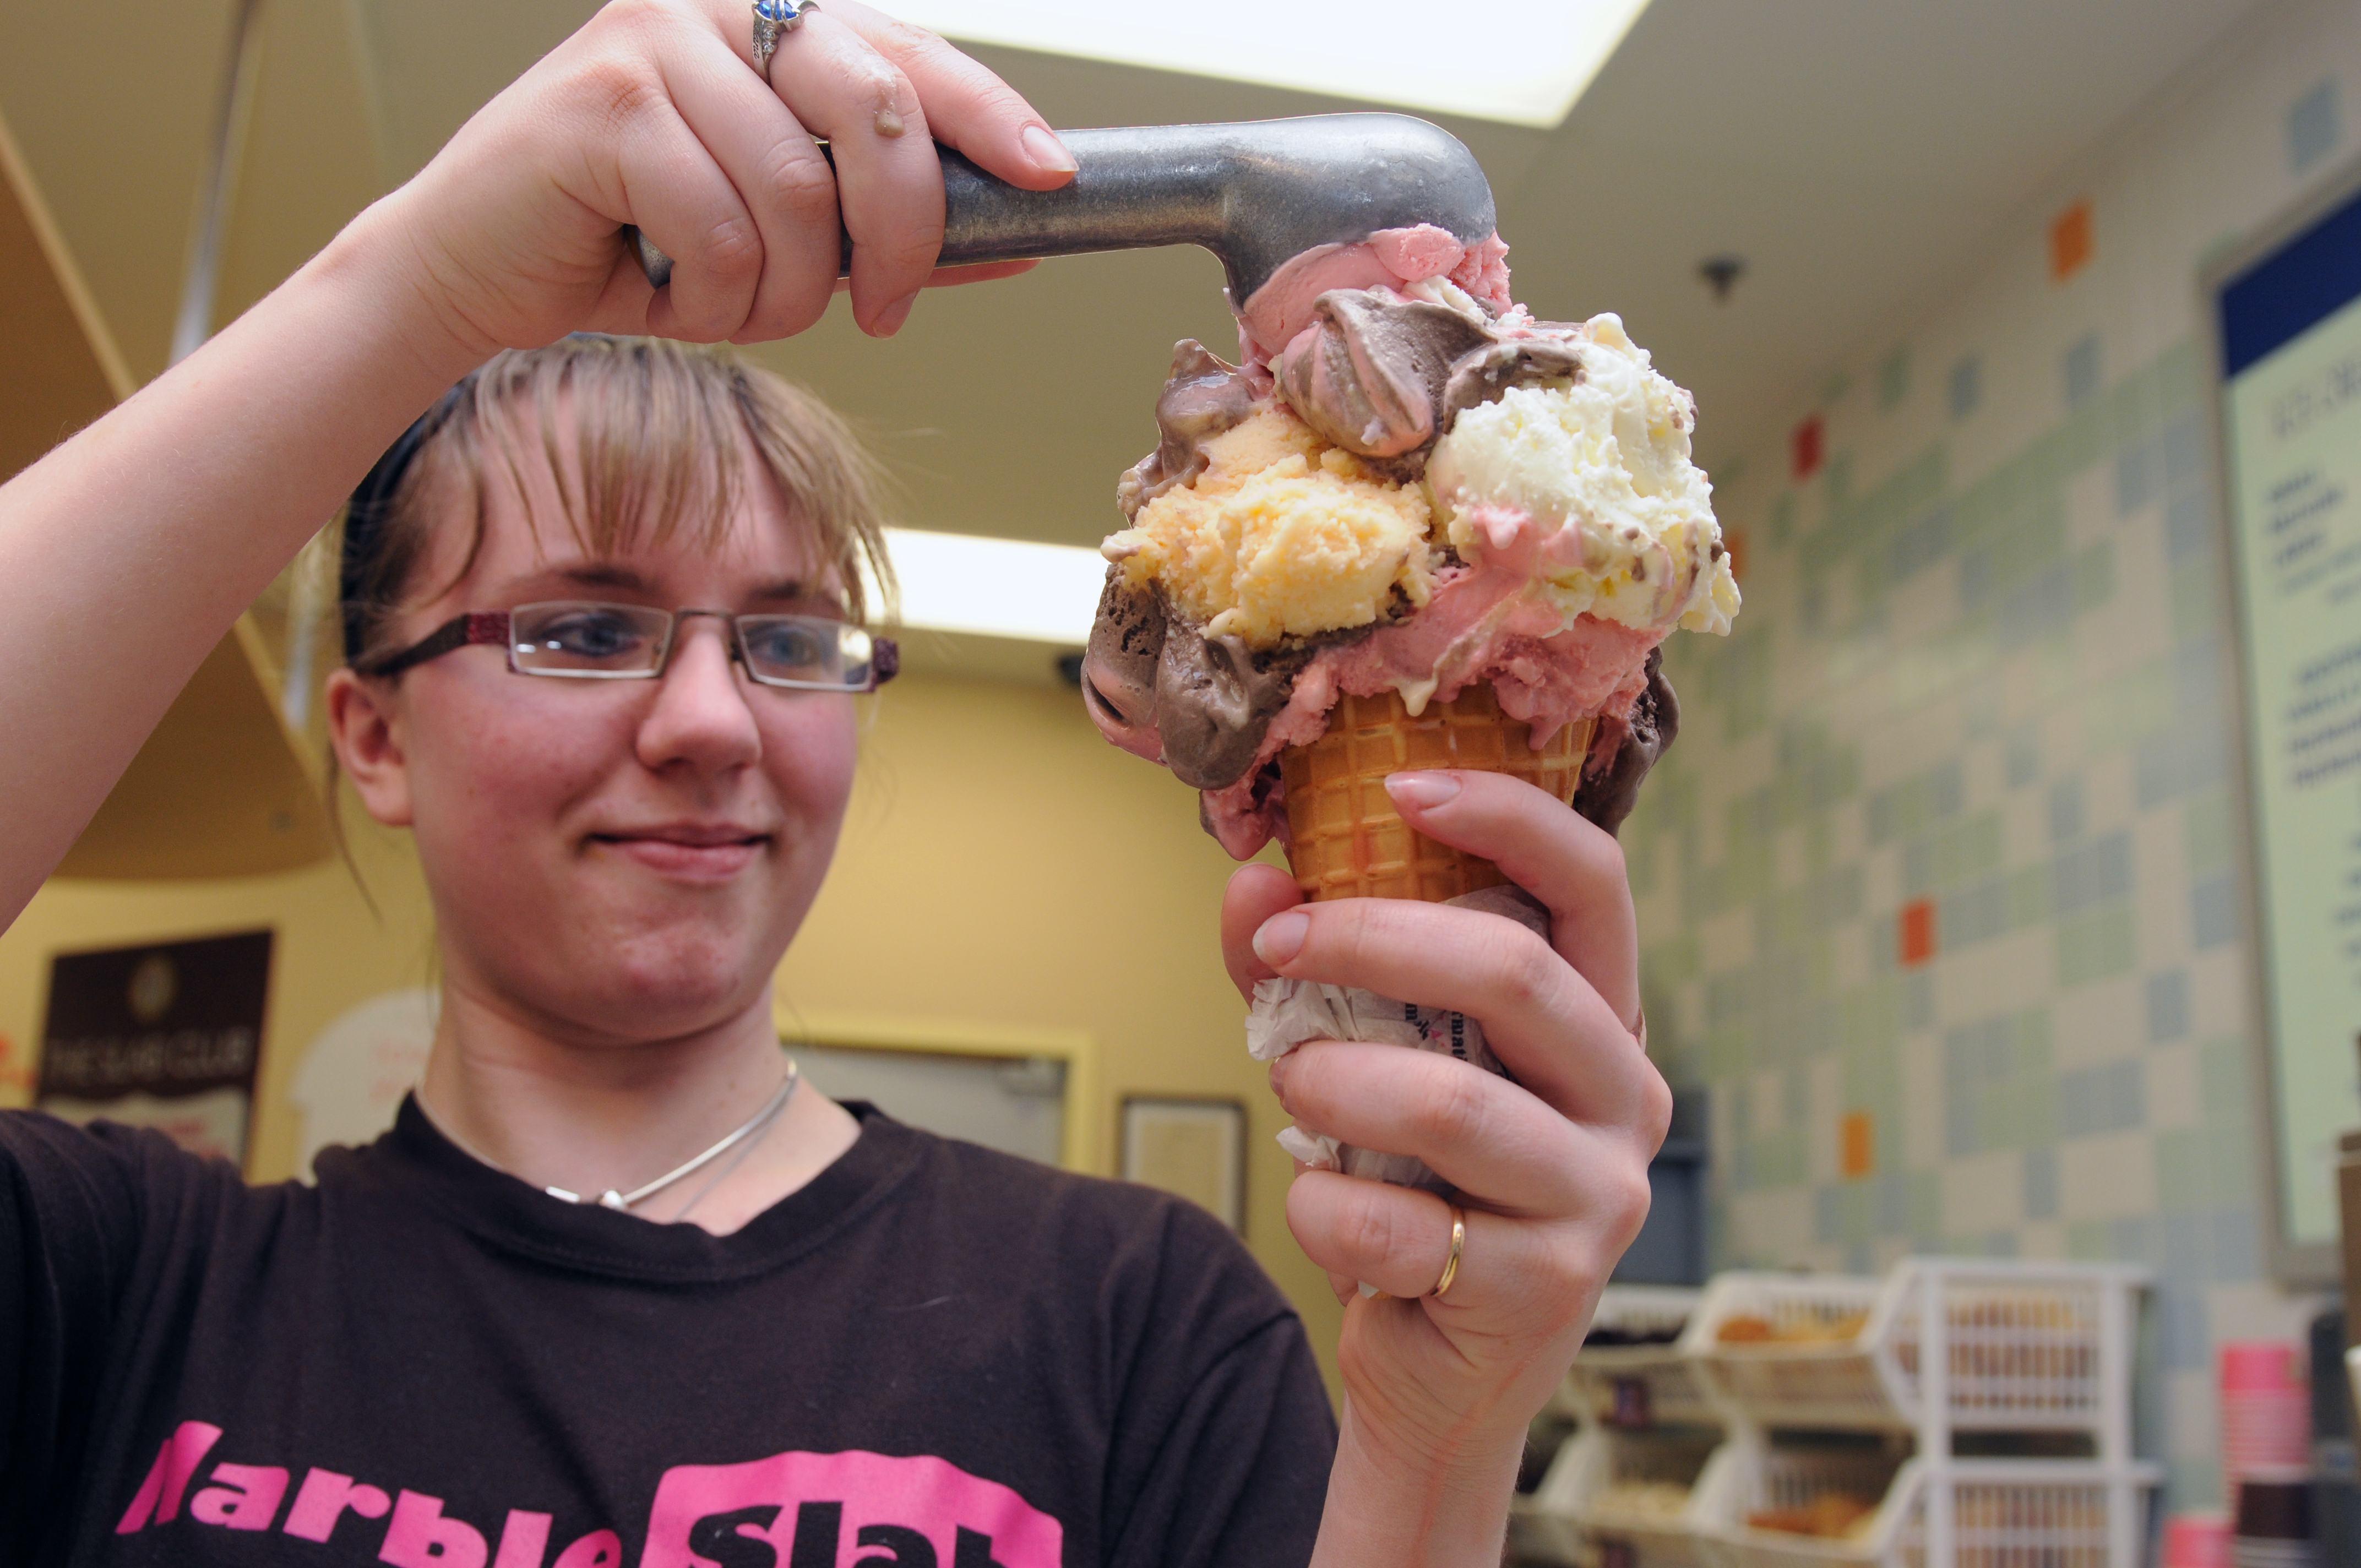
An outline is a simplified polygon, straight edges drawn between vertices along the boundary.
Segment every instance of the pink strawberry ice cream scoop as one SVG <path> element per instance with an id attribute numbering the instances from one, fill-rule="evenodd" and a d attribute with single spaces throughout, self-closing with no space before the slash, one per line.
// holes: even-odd
<path id="1" fill-rule="evenodd" d="M 1576 323 L 1539 322 L 1510 299 L 1505 248 L 1495 236 L 1473 247 L 1427 225 L 1304 252 L 1237 308 L 1243 362 L 1232 367 L 1192 340 L 1180 344 L 1156 410 L 1160 443 L 1117 487 L 1127 526 L 1107 539 L 1108 577 L 1083 669 L 1084 702 L 1104 734 L 1201 790 L 1206 828 L 1240 860 L 1285 831 L 1277 758 L 1323 735 L 1338 697 L 1397 692 L 1412 713 L 1484 681 L 1540 745 L 1567 722 L 1598 719 L 1576 806 L 1612 830 L 1678 722 L 1657 649 L 1676 628 L 1726 633 L 1740 602 L 1703 473 L 1691 461 L 1694 400 L 1653 367 L 1612 314 Z"/>

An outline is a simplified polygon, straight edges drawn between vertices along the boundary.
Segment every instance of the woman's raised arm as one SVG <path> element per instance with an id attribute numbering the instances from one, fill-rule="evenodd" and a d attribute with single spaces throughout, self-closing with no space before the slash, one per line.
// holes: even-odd
<path id="1" fill-rule="evenodd" d="M 727 0 L 618 0 L 477 114 L 417 178 L 364 212 L 320 255 L 206 346 L 0 488 L 0 927 L 12 920 L 68 850 L 203 656 L 410 421 L 465 372 L 502 347 L 536 345 L 583 328 L 747 343 L 795 334 L 818 319 L 836 289 L 841 232 L 852 236 L 851 307 L 864 331 L 890 335 L 924 285 L 1019 269 L 935 272 L 943 221 L 938 138 L 1011 183 L 1046 190 L 1070 178 L 1073 164 L 1038 115 L 992 73 L 936 38 L 847 0 L 832 0 L 779 42 L 766 84 L 752 58 L 750 11 Z M 676 260 L 672 287 L 653 293 L 618 236 L 634 223 Z M 829 139 L 835 169 L 813 145 Z"/>

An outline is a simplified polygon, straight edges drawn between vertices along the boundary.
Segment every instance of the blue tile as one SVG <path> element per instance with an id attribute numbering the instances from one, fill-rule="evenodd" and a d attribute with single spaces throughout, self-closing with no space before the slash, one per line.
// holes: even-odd
<path id="1" fill-rule="evenodd" d="M 2157 439 L 2151 438 L 2125 448 L 2117 456 L 2115 473 L 2115 501 L 2119 514 L 2130 514 L 2154 502 L 2160 490 L 2162 456 Z"/>
<path id="2" fill-rule="evenodd" d="M 2017 1257 L 2020 1248 L 2018 1234 L 2014 1230 L 1999 1230 L 1988 1234 L 1982 1239 L 1981 1250 L 1983 1255 L 1994 1258 L 2008 1259 Z"/>
<path id="3" fill-rule="evenodd" d="M 1902 1170 L 1887 1170 L 1876 1179 L 1876 1228 L 1881 1234 L 1896 1235 L 1906 1234 L 1910 1223 L 1908 1183 Z"/>
<path id="4" fill-rule="evenodd" d="M 2155 1266 L 2159 1260 L 2159 1227 L 2155 1216 L 2135 1215 L 2117 1219 L 2109 1223 L 2109 1254 L 2112 1260 Z"/>
<path id="5" fill-rule="evenodd" d="M 2158 435 L 2163 458 L 2163 479 L 2168 495 L 2190 487 L 2202 487 L 2206 479 L 2209 459 L 2205 429 L 2201 413 L 2191 411 L 2176 417 Z"/>
<path id="6" fill-rule="evenodd" d="M 2233 878 L 2224 874 L 2198 883 L 2191 894 L 2193 945 L 2202 950 L 2237 939 L 2242 923 Z"/>
<path id="7" fill-rule="evenodd" d="M 2176 718 L 2192 732 L 2220 720 L 2224 713 L 2225 656 L 2222 644 L 2215 638 L 2202 637 L 2179 644 L 2173 652 L 2173 697 Z"/>
<path id="8" fill-rule="evenodd" d="M 1938 902 L 1938 927 L 1943 946 L 1947 949 L 1970 946 L 2004 935 L 2007 925 L 2006 888 L 2002 879 L 1993 878 L 1944 897 Z"/>
<path id="9" fill-rule="evenodd" d="M 2020 584 L 2001 600 L 1995 619 L 1995 630 L 2004 643 L 2013 645 L 2067 630 L 2076 611 L 2073 577 L 2063 572 L 2048 572 Z"/>
<path id="10" fill-rule="evenodd" d="M 2215 548 L 2215 510 L 2211 497 L 2198 488 L 2172 491 L 2166 501 L 2165 517 L 2168 554 L 2175 562 L 2206 555 Z"/>
<path id="11" fill-rule="evenodd" d="M 2080 836 L 2084 828 L 2085 815 L 2082 784 L 2079 775 L 2058 780 L 2049 789 L 2048 805 L 2049 831 L 2053 844 L 2062 844 Z"/>
<path id="12" fill-rule="evenodd" d="M 1844 1189 L 1822 1185 L 1815 1190 L 1814 1198 L 1815 1218 L 1815 1240 L 1822 1245 L 1841 1241 L 1844 1234 Z"/>
<path id="13" fill-rule="evenodd" d="M 2057 1151 L 2053 1146 L 2027 1150 L 2024 1157 L 2023 1179 L 2025 1210 L 2028 1220 L 2039 1221 L 2054 1219 L 2059 1212 L 2059 1166 Z"/>
<path id="14" fill-rule="evenodd" d="M 2004 760 L 2005 777 L 2008 787 L 2020 788 L 2030 784 L 2039 776 L 2040 758 L 2037 732 L 2029 728 L 2008 739 Z"/>
<path id="15" fill-rule="evenodd" d="M 2167 1288 L 2178 1287 L 2199 1288 L 2210 1279 L 2210 1226 L 2206 1216 L 2192 1210 L 2165 1213 L 2162 1217 L 2163 1255 L 2159 1269 Z"/>
<path id="16" fill-rule="evenodd" d="M 1974 414 L 1982 400 L 1982 368 L 1981 359 L 1971 355 L 1954 363 L 1948 378 L 1948 405 L 1953 420 L 1963 420 Z"/>
<path id="17" fill-rule="evenodd" d="M 2136 742 L 2134 762 L 2136 800 L 2144 811 L 2172 798 L 2210 788 L 2224 781 L 2227 748 L 2193 744 L 2188 735 L 2178 730 L 2168 730 Z"/>
<path id="18" fill-rule="evenodd" d="M 2247 1281 L 2260 1277 L 2263 1271 L 2257 1216 L 2249 1209 L 2235 1208 L 2214 1211 L 2211 1218 L 2213 1236 L 2212 1259 L 2214 1278 L 2228 1281 Z"/>
<path id="19" fill-rule="evenodd" d="M 1873 1244 L 1866 1240 L 1847 1244 L 1844 1266 L 1847 1273 L 1858 1276 L 1873 1275 L 1882 1272 L 1875 1258 Z"/>
<path id="20" fill-rule="evenodd" d="M 2065 851 L 2053 862 L 2052 893 L 2054 912 L 2059 916 L 2070 915 L 2097 904 L 2122 898 L 2130 893 L 2132 875 L 2132 851 L 2127 830 L 2119 830 Z"/>
<path id="21" fill-rule="evenodd" d="M 1934 846 L 1932 839 L 1921 838 L 1904 846 L 1902 866 L 1903 895 L 1906 900 L 1918 897 L 1931 890 L 1934 884 Z"/>
<path id="22" fill-rule="evenodd" d="M 1914 1031 L 1930 1028 L 1934 1022 L 1934 978 L 1931 970 L 1920 969 L 1912 971 L 1902 980 L 1902 1008 L 1904 1027 Z"/>
<path id="23" fill-rule="evenodd" d="M 1955 758 L 1931 770 L 1927 776 L 1927 791 L 1930 813 L 1938 821 L 1954 816 L 1962 809 L 1964 802 L 1964 773 L 1962 762 Z"/>
<path id="24" fill-rule="evenodd" d="M 2212 1361 L 2208 1311 L 2203 1294 L 2189 1288 L 2168 1288 L 2158 1291 L 2157 1303 L 2158 1325 L 2163 1360 L 2167 1367 L 2177 1372 L 2206 1368 Z"/>
<path id="25" fill-rule="evenodd" d="M 2097 393 L 2101 386 L 2100 340 L 2095 333 L 2086 334 L 2069 347 L 2064 356 L 2062 367 L 2066 402 L 2070 408 L 2081 405 Z"/>
<path id="26" fill-rule="evenodd" d="M 2341 138 L 2341 119 L 2336 81 L 2332 78 L 2323 80 L 2296 100 L 2287 115 L 2287 137 L 2290 169 L 2298 176 L 2307 172 L 2333 151 Z"/>
<path id="27" fill-rule="evenodd" d="M 2148 1039 L 2155 1044 L 2185 1039 L 2191 1029 L 2191 994 L 2188 970 L 2178 968 L 2149 976 L 2145 989 Z"/>

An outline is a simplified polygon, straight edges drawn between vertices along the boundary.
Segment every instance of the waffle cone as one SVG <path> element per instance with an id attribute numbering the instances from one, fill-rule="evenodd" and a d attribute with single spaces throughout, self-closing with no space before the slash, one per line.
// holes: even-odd
<path id="1" fill-rule="evenodd" d="M 1492 862 L 1420 835 L 1404 822 L 1382 784 L 1389 773 L 1421 769 L 1471 769 L 1510 773 L 1571 803 L 1597 721 L 1587 718 L 1562 727 L 1540 751 L 1531 747 L 1529 726 L 1502 713 L 1490 685 L 1478 682 L 1448 704 L 1432 703 L 1413 717 L 1397 693 L 1340 698 L 1324 735 L 1280 753 L 1291 871 L 1310 900 L 1363 896 L 1393 897 L 1439 902 L 1508 881 Z"/>

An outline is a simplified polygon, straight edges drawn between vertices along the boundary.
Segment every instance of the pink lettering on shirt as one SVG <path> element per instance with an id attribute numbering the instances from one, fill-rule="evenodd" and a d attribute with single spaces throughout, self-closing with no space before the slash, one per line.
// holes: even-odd
<path id="1" fill-rule="evenodd" d="M 664 1472 L 656 1494 L 640 1568 L 851 1568 L 857 1560 L 939 1568 L 1060 1568 L 1062 1525 L 1005 1486 L 974 1476 L 939 1458 L 850 1451 L 834 1453 L 791 1452 L 739 1464 L 678 1465 Z"/>
<path id="2" fill-rule="evenodd" d="M 220 1427 L 188 1420 L 160 1447 L 157 1460 L 115 1530 L 118 1534 L 127 1534 L 176 1519 L 188 1486 L 199 1465 L 222 1434 Z"/>

